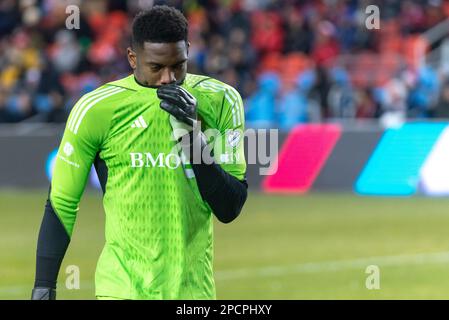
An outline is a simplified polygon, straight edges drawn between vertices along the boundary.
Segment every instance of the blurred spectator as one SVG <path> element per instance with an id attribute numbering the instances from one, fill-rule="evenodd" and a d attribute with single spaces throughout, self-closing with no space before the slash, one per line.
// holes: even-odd
<path id="1" fill-rule="evenodd" d="M 21 14 L 18 8 L 17 1 L 13 0 L 4 0 L 0 2 L 0 37 L 3 37 L 9 34 L 19 25 L 21 20 L 20 17 Z"/>
<path id="2" fill-rule="evenodd" d="M 319 1 L 277 0 L 168 0 L 98 0 L 92 1 L 70 0 L 1 0 L 0 6 L 0 122 L 33 121 L 64 122 L 79 97 L 104 83 L 127 75 L 131 72 L 126 59 L 126 50 L 130 40 L 130 24 L 135 14 L 154 5 L 166 3 L 183 10 L 189 21 L 189 72 L 206 74 L 228 83 L 238 89 L 246 103 L 247 122 L 248 126 L 290 128 L 297 124 L 309 121 L 321 121 L 327 118 L 379 118 L 387 124 L 406 117 L 434 117 L 446 114 L 448 95 L 447 83 L 449 74 L 439 73 L 423 62 L 417 52 L 424 52 L 428 45 L 426 39 L 420 35 L 449 17 L 449 4 L 440 0 L 387 0 L 383 1 L 351 0 Z M 380 6 L 381 30 L 367 30 L 365 24 L 367 6 L 372 4 Z M 77 5 L 81 8 L 80 29 L 68 30 L 65 25 L 67 5 Z M 443 41 L 439 40 L 429 46 L 436 49 Z"/>
<path id="3" fill-rule="evenodd" d="M 309 117 L 308 100 L 309 93 L 315 82 L 315 73 L 311 70 L 306 70 L 299 75 L 295 81 L 288 82 L 286 86 L 283 89 L 284 93 L 280 99 L 279 108 L 279 127 L 284 130 L 289 130 L 298 124 L 307 122 Z"/>
<path id="4" fill-rule="evenodd" d="M 313 46 L 312 53 L 312 57 L 315 62 L 319 66 L 326 66 L 330 65 L 339 53 L 339 45 L 335 37 L 336 30 L 334 25 L 328 21 L 321 21 L 318 25 L 316 35 L 316 39 Z"/>
<path id="5" fill-rule="evenodd" d="M 214 35 L 211 39 L 208 52 L 206 54 L 205 68 L 209 71 L 209 76 L 215 77 L 230 67 L 229 57 L 225 49 L 226 45 L 226 41 L 222 36 L 218 35 Z"/>
<path id="6" fill-rule="evenodd" d="M 435 116 L 441 118 L 449 118 L 449 80 L 447 80 L 443 87 L 441 91 L 441 100 L 439 104 L 437 106 L 435 112 Z"/>
<path id="7" fill-rule="evenodd" d="M 333 84 L 329 90 L 328 99 L 328 103 L 331 113 L 333 117 L 342 118 L 354 118 L 356 114 L 355 100 L 354 95 L 354 91 L 351 85 L 350 81 L 349 76 L 345 70 L 341 68 L 335 68 L 331 70 L 332 76 L 332 80 Z"/>
<path id="8" fill-rule="evenodd" d="M 431 116 L 437 103 L 437 99 L 439 95 L 439 82 L 438 75 L 433 70 L 433 69 L 427 66 L 422 66 L 418 71 L 417 77 L 415 85 L 411 89 L 408 98 L 409 116 L 414 117 L 425 118 Z"/>
<path id="9" fill-rule="evenodd" d="M 317 79 L 314 87 L 311 93 L 320 106 L 321 112 L 322 117 L 326 118 L 331 116 L 328 103 L 328 97 L 331 85 L 331 82 L 327 70 L 322 66 L 318 66 L 316 69 Z"/>
<path id="10" fill-rule="evenodd" d="M 258 10 L 252 13 L 251 27 L 252 29 L 252 44 L 258 53 L 261 55 L 272 52 L 280 52 L 283 47 L 284 29 L 283 31 L 281 17 L 279 13 L 274 11 L 260 11 Z"/>
<path id="11" fill-rule="evenodd" d="M 365 119 L 374 118 L 378 118 L 380 114 L 379 104 L 375 100 L 372 91 L 374 90 L 366 88 L 366 89 L 356 91 L 355 95 L 356 113 L 356 118 Z"/>
<path id="12" fill-rule="evenodd" d="M 260 75 L 258 79 L 258 89 L 246 102 L 246 122 L 250 127 L 259 128 L 270 128 L 275 126 L 276 113 L 275 110 L 277 95 L 280 88 L 280 80 L 277 74 L 273 73 L 266 73 Z"/>
<path id="13" fill-rule="evenodd" d="M 406 86 L 403 81 L 399 78 L 393 78 L 387 83 L 383 89 L 382 109 L 383 113 L 390 113 L 399 114 L 404 117 L 405 117 L 407 110 L 407 90 Z"/>
<path id="14" fill-rule="evenodd" d="M 78 65 L 81 60 L 81 50 L 80 46 L 76 40 L 74 33 L 67 30 L 59 30 L 55 36 L 55 41 L 51 48 L 49 48 L 49 57 L 54 67 L 58 73 L 71 72 L 75 71 Z"/>
<path id="15" fill-rule="evenodd" d="M 313 41 L 313 33 L 309 23 L 301 12 L 293 7 L 286 7 L 286 17 L 285 21 L 286 35 L 284 41 L 284 53 L 297 52 L 303 52 L 307 54 L 311 53 L 311 49 Z"/>

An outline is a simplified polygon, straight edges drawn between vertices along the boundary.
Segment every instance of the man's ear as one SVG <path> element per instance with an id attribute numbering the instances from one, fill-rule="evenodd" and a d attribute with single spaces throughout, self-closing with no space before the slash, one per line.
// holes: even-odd
<path id="1" fill-rule="evenodd" d="M 137 66 L 137 61 L 136 53 L 131 49 L 133 48 L 129 47 L 127 49 L 127 58 L 130 65 L 133 70 L 135 70 Z"/>
<path id="2" fill-rule="evenodd" d="M 187 49 L 186 47 L 187 51 L 187 57 L 189 53 L 189 51 L 190 43 L 191 42 L 187 41 Z"/>

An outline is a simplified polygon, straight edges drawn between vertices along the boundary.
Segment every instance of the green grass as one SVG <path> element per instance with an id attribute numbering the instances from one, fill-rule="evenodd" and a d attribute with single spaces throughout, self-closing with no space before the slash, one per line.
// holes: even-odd
<path id="1" fill-rule="evenodd" d="M 348 194 L 315 194 L 304 196 L 270 196 L 252 192 L 241 216 L 229 225 L 215 224 L 215 263 L 217 294 L 219 299 L 449 299 L 449 198 L 387 198 L 359 197 Z M 34 276 L 36 242 L 46 194 L 46 190 L 40 191 L 0 191 L 0 299 L 29 299 Z M 63 263 L 59 278 L 58 299 L 94 299 L 94 273 L 96 262 L 103 245 L 103 212 L 99 194 L 91 193 L 84 196 L 71 244 Z M 80 268 L 81 286 L 79 290 L 65 290 L 66 268 L 70 265 L 76 265 Z M 368 290 L 364 284 L 368 276 L 365 272 L 367 265 L 377 265 L 380 269 L 380 290 Z"/>

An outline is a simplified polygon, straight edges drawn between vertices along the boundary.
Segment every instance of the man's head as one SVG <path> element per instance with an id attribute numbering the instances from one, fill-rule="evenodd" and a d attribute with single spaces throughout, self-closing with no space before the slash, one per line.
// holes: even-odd
<path id="1" fill-rule="evenodd" d="M 132 47 L 127 49 L 127 54 L 128 60 L 136 78 L 141 84 L 149 86 L 158 86 L 175 82 L 179 84 L 183 81 L 186 75 L 187 69 L 188 48 L 189 44 L 187 40 L 188 26 L 187 20 L 179 10 L 163 5 L 165 6 L 154 6 L 150 10 L 141 12 L 135 17 L 132 27 Z"/>

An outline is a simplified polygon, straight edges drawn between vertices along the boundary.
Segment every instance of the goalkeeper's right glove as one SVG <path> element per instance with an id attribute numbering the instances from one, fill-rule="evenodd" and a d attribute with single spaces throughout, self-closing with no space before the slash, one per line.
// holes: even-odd
<path id="1" fill-rule="evenodd" d="M 157 94 L 158 98 L 161 99 L 160 106 L 161 108 L 170 114 L 170 123 L 173 129 L 173 133 L 176 140 L 178 141 L 185 135 L 195 130 L 197 123 L 197 99 L 183 87 L 173 84 L 168 84 L 158 87 Z"/>
<path id="2" fill-rule="evenodd" d="M 31 300 L 56 300 L 56 290 L 52 288 L 44 287 L 34 287 L 32 291 L 32 295 Z"/>

